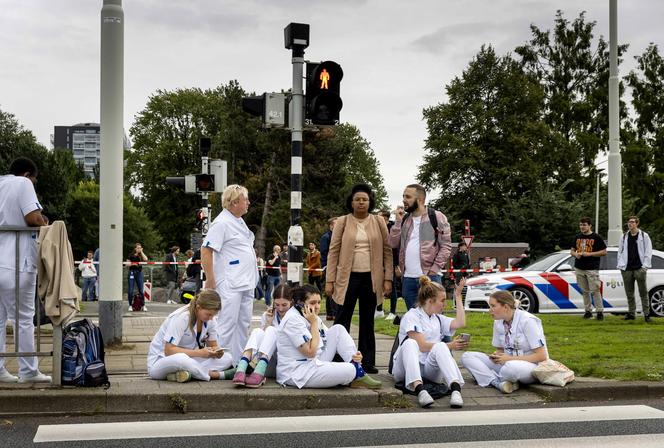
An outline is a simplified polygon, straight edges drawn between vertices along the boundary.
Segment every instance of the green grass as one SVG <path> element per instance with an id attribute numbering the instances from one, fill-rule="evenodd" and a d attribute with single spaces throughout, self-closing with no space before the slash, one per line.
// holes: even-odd
<path id="1" fill-rule="evenodd" d="M 624 321 L 622 316 L 606 314 L 603 322 L 582 319 L 581 315 L 554 315 L 538 314 L 542 321 L 550 357 L 563 363 L 573 370 L 577 376 L 589 376 L 608 379 L 658 381 L 664 381 L 664 319 L 653 318 L 652 323 L 646 324 L 640 316 L 634 321 Z M 463 331 L 472 334 L 470 350 L 489 352 L 494 350 L 491 345 L 493 320 L 488 313 L 470 312 L 466 314 L 466 327 Z M 395 336 L 399 328 L 384 319 L 376 319 L 375 324 L 376 333 Z M 400 299 L 397 308 L 398 314 L 402 315 L 405 311 L 405 303 Z M 358 316 L 353 317 L 354 324 L 358 325 Z M 454 316 L 453 310 L 449 309 L 446 314 Z M 389 305 L 383 308 L 389 309 Z"/>

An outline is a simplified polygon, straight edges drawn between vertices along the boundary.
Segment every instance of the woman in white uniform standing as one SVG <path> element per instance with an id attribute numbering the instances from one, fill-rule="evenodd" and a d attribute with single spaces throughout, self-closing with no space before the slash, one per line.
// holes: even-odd
<path id="1" fill-rule="evenodd" d="M 182 307 L 170 314 L 161 326 L 150 345 L 147 363 L 149 376 L 153 379 L 160 380 L 166 379 L 170 381 L 185 382 L 193 378 L 205 381 L 213 379 L 225 379 L 223 371 L 232 365 L 232 357 L 217 346 L 216 315 L 220 310 L 221 302 L 218 294 L 213 290 L 202 290 L 187 306 Z"/>
<path id="2" fill-rule="evenodd" d="M 351 387 L 377 389 L 382 387 L 382 383 L 370 377 L 362 369 L 362 354 L 358 352 L 354 342 L 344 327 L 338 324 L 328 329 L 318 316 L 321 302 L 320 292 L 315 286 L 306 285 L 293 289 L 292 296 L 294 305 L 285 315 L 281 322 L 278 333 L 277 346 L 278 353 L 277 380 L 279 384 L 304 388 L 326 388 L 349 384 Z M 345 362 L 332 362 L 335 354 L 339 354 Z"/>
<path id="3" fill-rule="evenodd" d="M 461 279 L 455 289 L 456 315 L 454 319 L 441 314 L 445 308 L 446 294 L 443 286 L 433 281 L 426 275 L 419 278 L 419 288 L 416 307 L 409 310 L 401 319 L 399 333 L 400 345 L 394 355 L 393 375 L 396 381 L 404 381 L 407 388 L 417 394 L 420 406 L 428 407 L 435 401 L 424 388 L 422 377 L 437 383 L 446 383 L 451 391 L 450 404 L 453 408 L 463 407 L 463 400 L 460 392 L 464 382 L 460 371 L 452 355 L 451 350 L 461 350 L 466 348 L 468 344 L 465 340 L 458 338 L 448 343 L 442 341 L 447 336 L 453 336 L 456 330 L 465 326 L 465 315 L 461 293 L 466 279 Z"/>
<path id="4" fill-rule="evenodd" d="M 260 327 L 252 331 L 233 378 L 234 385 L 256 388 L 264 385 L 266 377 L 274 377 L 276 373 L 276 346 L 279 325 L 290 308 L 292 303 L 291 290 L 288 285 L 283 284 L 274 288 L 272 306 L 262 314 Z M 253 368 L 253 372 L 248 377 L 246 372 L 250 364 Z"/>
<path id="5" fill-rule="evenodd" d="M 254 235 L 241 217 L 247 213 L 250 202 L 247 189 L 239 185 L 229 185 L 222 194 L 222 204 L 223 210 L 213 221 L 201 249 L 201 261 L 206 277 L 205 287 L 216 290 L 222 299 L 222 309 L 218 319 L 218 339 L 229 345 L 234 363 L 238 362 L 247 342 L 252 313 L 254 290 L 258 280 L 257 262 L 254 249 Z"/>
<path id="6" fill-rule="evenodd" d="M 532 372 L 539 362 L 549 359 L 542 325 L 540 319 L 525 311 L 517 308 L 519 304 L 509 291 L 498 291 L 491 294 L 489 302 L 490 313 L 494 320 L 492 345 L 497 349 L 491 354 L 472 352 L 464 353 L 461 359 L 463 366 L 470 372 L 481 387 L 493 386 L 504 393 L 510 393 L 517 389 L 520 383 L 526 384 L 535 382 Z"/>

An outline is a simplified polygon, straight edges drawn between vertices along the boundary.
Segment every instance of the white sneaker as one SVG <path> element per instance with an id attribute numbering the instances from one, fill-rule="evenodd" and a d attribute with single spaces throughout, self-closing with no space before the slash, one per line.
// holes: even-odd
<path id="1" fill-rule="evenodd" d="M 504 381 L 499 384 L 499 390 L 505 394 L 510 394 L 514 391 L 518 390 L 519 386 L 518 382 L 517 382 Z"/>
<path id="2" fill-rule="evenodd" d="M 374 319 L 377 319 L 384 318 L 385 314 L 384 315 L 384 311 L 380 310 L 381 311 L 376 310 L 374 314 Z"/>
<path id="3" fill-rule="evenodd" d="M 146 306 L 144 305 L 142 308 L 142 310 L 143 312 L 147 312 L 148 310 Z"/>
<path id="4" fill-rule="evenodd" d="M 426 390 L 423 390 L 418 393 L 418 402 L 421 407 L 427 407 L 433 404 L 434 400 Z"/>
<path id="5" fill-rule="evenodd" d="M 0 371 L 0 383 L 17 383 L 18 381 L 18 377 L 13 375 L 10 373 L 4 368 Z"/>
<path id="6" fill-rule="evenodd" d="M 53 381 L 52 380 L 51 376 L 43 374 L 44 373 L 38 372 L 35 374 L 30 376 L 24 377 L 19 377 L 18 379 L 18 383 L 50 383 Z"/>
<path id="7" fill-rule="evenodd" d="M 128 307 L 128 312 L 133 312 L 133 309 L 131 305 Z"/>
<path id="8" fill-rule="evenodd" d="M 389 321 L 394 320 L 394 319 L 396 316 L 395 314 L 391 313 L 389 313 L 385 318 L 385 320 Z"/>
<path id="9" fill-rule="evenodd" d="M 461 395 L 459 391 L 453 391 L 451 395 L 450 402 L 450 406 L 453 408 L 462 408 L 463 406 L 463 400 Z"/>

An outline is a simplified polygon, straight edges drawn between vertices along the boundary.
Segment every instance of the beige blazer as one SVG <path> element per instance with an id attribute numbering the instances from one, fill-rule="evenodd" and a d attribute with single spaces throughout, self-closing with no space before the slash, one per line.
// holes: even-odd
<path id="1" fill-rule="evenodd" d="M 75 266 L 71 246 L 69 242 L 66 228 L 63 221 L 54 221 L 51 226 L 41 226 L 38 240 L 39 248 L 38 281 L 38 296 L 45 301 L 45 311 L 55 325 L 66 325 L 71 318 L 79 311 L 79 302 L 81 295 L 81 289 L 75 284 L 74 275 Z"/>
<path id="2" fill-rule="evenodd" d="M 356 242 L 357 228 L 356 221 L 352 213 L 338 218 L 334 227 L 328 254 L 326 283 L 334 283 L 334 289 L 333 300 L 339 304 L 343 304 L 348 286 L 353 260 L 354 250 Z M 384 298 L 383 291 L 384 280 L 392 281 L 393 261 L 391 248 L 388 242 L 388 234 L 387 227 L 382 217 L 370 214 L 366 228 L 370 248 L 372 287 L 376 294 L 377 304 L 381 304 Z"/>

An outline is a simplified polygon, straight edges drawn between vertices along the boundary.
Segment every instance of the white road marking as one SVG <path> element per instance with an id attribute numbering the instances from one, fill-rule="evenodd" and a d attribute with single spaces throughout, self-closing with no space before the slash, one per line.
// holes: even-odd
<path id="1" fill-rule="evenodd" d="M 664 411 L 642 405 L 627 406 L 577 407 L 540 409 L 489 410 L 437 413 L 412 413 L 380 414 L 380 419 L 373 414 L 259 418 L 248 418 L 196 420 L 152 421 L 125 423 L 94 423 L 39 426 L 34 438 L 34 443 L 45 442 L 178 437 L 188 437 L 308 432 L 313 428 L 332 428 L 336 431 L 428 427 L 445 427 L 476 426 L 539 423 L 553 423 L 645 419 L 664 419 Z"/>

